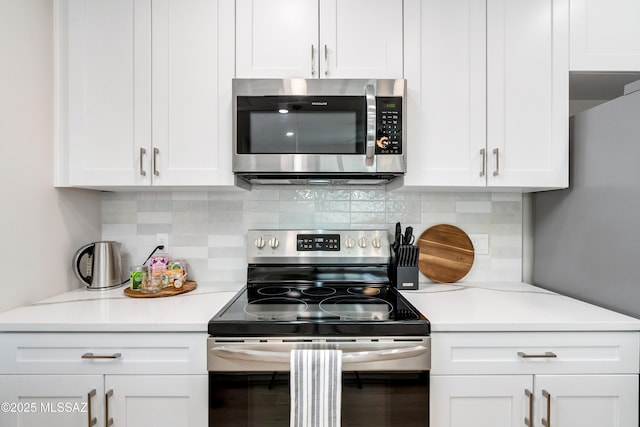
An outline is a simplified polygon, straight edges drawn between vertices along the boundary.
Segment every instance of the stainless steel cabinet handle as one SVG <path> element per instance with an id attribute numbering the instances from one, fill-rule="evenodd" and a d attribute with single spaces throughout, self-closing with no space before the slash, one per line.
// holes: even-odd
<path id="1" fill-rule="evenodd" d="M 486 170 L 486 148 L 485 150 L 484 148 L 480 150 L 480 154 L 482 158 L 482 168 L 480 174 L 481 177 L 485 176 Z"/>
<path id="2" fill-rule="evenodd" d="M 528 397 L 529 401 L 529 416 L 524 418 L 524 422 L 526 426 L 530 427 L 534 427 L 533 424 L 533 415 L 534 407 L 533 394 L 530 390 L 526 389 L 525 390 L 525 395 Z"/>
<path id="3" fill-rule="evenodd" d="M 146 172 L 143 168 L 143 158 L 146 153 L 146 149 L 141 147 L 140 149 L 139 156 L 139 165 L 140 175 L 142 176 L 146 176 Z"/>
<path id="4" fill-rule="evenodd" d="M 91 403 L 92 399 L 96 394 L 96 389 L 92 389 L 87 395 L 87 401 L 88 423 L 88 427 L 92 427 L 93 426 L 97 423 L 97 419 L 94 417 L 92 417 L 92 407 Z"/>
<path id="5" fill-rule="evenodd" d="M 493 149 L 493 154 L 495 155 L 496 159 L 496 167 L 493 173 L 493 176 L 495 176 L 499 175 L 499 150 L 500 149 L 497 148 Z"/>
<path id="6" fill-rule="evenodd" d="M 376 104 L 375 89 L 372 84 L 367 84 L 365 87 L 365 91 L 367 114 L 366 150 L 365 155 L 365 164 L 372 167 L 375 153 L 376 127 Z"/>
<path id="7" fill-rule="evenodd" d="M 159 172 L 157 168 L 157 155 L 159 154 L 159 150 L 158 148 L 154 148 L 153 151 L 153 172 L 155 176 L 159 176 Z"/>
<path id="8" fill-rule="evenodd" d="M 411 347 L 369 351 L 349 352 L 343 353 L 342 358 L 343 364 L 348 363 L 360 363 L 373 361 L 394 360 L 407 358 L 421 355 L 427 352 L 428 348 L 424 346 Z M 280 363 L 290 363 L 290 352 L 265 351 L 248 349 L 242 349 L 222 347 L 211 348 L 212 353 L 219 357 L 230 359 L 265 362 Z"/>
<path id="9" fill-rule="evenodd" d="M 542 395 L 546 398 L 547 401 L 546 418 L 542 418 L 541 422 L 544 427 L 551 427 L 550 419 L 551 413 L 551 396 L 549 392 L 543 389 L 542 391 Z"/>
<path id="10" fill-rule="evenodd" d="M 81 356 L 82 359 L 116 359 L 121 357 L 121 353 L 115 353 L 111 355 L 96 355 L 92 353 L 86 353 Z"/>
<path id="11" fill-rule="evenodd" d="M 324 74 L 327 75 L 328 75 L 328 48 L 326 44 L 324 46 Z"/>
<path id="12" fill-rule="evenodd" d="M 522 358 L 557 358 L 556 354 L 552 352 L 546 352 L 543 354 L 527 354 L 523 352 L 518 352 L 517 355 Z"/>
<path id="13" fill-rule="evenodd" d="M 314 46 L 312 43 L 311 48 L 311 75 L 315 75 L 315 63 L 314 50 Z"/>
<path id="14" fill-rule="evenodd" d="M 110 389 L 105 395 L 105 427 L 110 427 L 114 422 L 113 418 L 109 418 L 109 399 L 113 394 L 113 389 Z"/>

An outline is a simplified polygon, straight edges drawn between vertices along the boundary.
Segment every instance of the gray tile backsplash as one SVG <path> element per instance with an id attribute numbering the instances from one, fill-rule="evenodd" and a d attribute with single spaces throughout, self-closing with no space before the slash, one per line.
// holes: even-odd
<path id="1" fill-rule="evenodd" d="M 463 281 L 522 281 L 522 195 L 517 193 L 417 192 L 388 192 L 382 189 L 350 188 L 312 189 L 299 187 L 263 187 L 252 191 L 104 193 L 102 197 L 102 239 L 121 241 L 126 266 L 143 262 L 156 244 L 156 233 L 169 234 L 169 254 L 174 257 L 187 259 L 190 269 L 190 278 L 202 282 L 227 281 L 244 281 L 246 277 L 246 230 L 253 228 L 383 228 L 392 231 L 398 220 L 405 227 L 411 225 L 418 236 L 430 226 L 442 223 L 454 224 L 470 234 L 485 233 L 489 235 L 489 255 L 476 255 L 473 268 Z M 421 276 L 422 281 L 428 282 L 427 277 Z"/>

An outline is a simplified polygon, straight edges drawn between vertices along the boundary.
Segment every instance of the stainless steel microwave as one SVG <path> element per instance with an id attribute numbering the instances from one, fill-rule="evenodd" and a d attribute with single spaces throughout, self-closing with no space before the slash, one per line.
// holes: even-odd
<path id="1" fill-rule="evenodd" d="M 406 170 L 406 141 L 403 135 L 403 123 L 406 104 L 406 80 L 383 79 L 233 79 L 233 170 L 239 180 L 253 184 L 379 184 L 386 183 L 404 174 Z"/>

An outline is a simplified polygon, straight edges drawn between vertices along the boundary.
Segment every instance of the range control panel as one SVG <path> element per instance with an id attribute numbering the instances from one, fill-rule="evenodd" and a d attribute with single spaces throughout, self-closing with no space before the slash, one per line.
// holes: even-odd
<path id="1" fill-rule="evenodd" d="M 376 154 L 402 154 L 402 97 L 376 97 L 376 113 L 377 117 L 376 132 L 376 146 L 375 150 Z"/>
<path id="2" fill-rule="evenodd" d="M 297 251 L 340 251 L 340 234 L 297 234 Z"/>
<path id="3" fill-rule="evenodd" d="M 248 230 L 247 259 L 249 263 L 301 263 L 330 262 L 339 264 L 364 262 L 379 263 L 387 263 L 390 256 L 389 232 L 384 230 Z"/>

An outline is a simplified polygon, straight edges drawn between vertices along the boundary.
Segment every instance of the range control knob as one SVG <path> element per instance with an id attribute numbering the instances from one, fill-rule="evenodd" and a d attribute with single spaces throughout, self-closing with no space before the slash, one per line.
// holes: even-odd
<path id="1" fill-rule="evenodd" d="M 279 241 L 276 237 L 272 237 L 268 242 L 269 247 L 273 248 L 271 249 L 276 249 L 279 245 Z"/>
<path id="2" fill-rule="evenodd" d="M 255 247 L 259 249 L 260 249 L 264 248 L 265 244 L 265 241 L 263 237 L 257 237 L 254 243 Z"/>
<path id="3" fill-rule="evenodd" d="M 350 249 L 354 247 L 356 243 L 352 236 L 348 236 L 345 240 L 345 244 L 346 248 Z"/>
<path id="4" fill-rule="evenodd" d="M 362 248 L 366 248 L 368 244 L 368 239 L 365 237 L 361 237 L 358 241 L 358 245 Z"/>
<path id="5" fill-rule="evenodd" d="M 381 239 L 377 237 L 374 237 L 372 240 L 372 246 L 377 249 L 381 248 L 382 244 Z"/>

